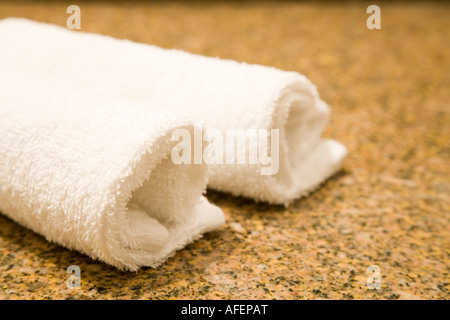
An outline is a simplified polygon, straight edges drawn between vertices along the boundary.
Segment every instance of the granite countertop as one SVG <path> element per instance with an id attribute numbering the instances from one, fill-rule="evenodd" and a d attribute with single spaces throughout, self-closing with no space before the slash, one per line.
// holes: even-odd
<path id="1" fill-rule="evenodd" d="M 316 84 L 324 100 L 332 105 L 332 120 L 325 134 L 345 144 L 350 151 L 344 169 L 308 197 L 297 201 L 288 208 L 261 204 L 208 190 L 207 197 L 225 211 L 227 225 L 183 249 L 157 269 L 144 268 L 138 272 L 124 272 L 52 243 L 0 215 L 0 299 L 110 299 L 114 298 L 165 299 L 229 299 L 449 299 L 450 235 L 450 90 L 450 50 L 450 6 L 442 2 L 377 2 L 381 9 L 382 30 L 369 30 L 366 26 L 366 2 L 293 3 L 249 2 L 191 3 L 176 2 L 150 3 L 88 2 L 76 1 L 82 11 L 82 30 L 208 55 L 273 66 L 303 73 Z M 33 2 L 0 3 L 0 17 L 18 16 L 65 25 L 67 2 Z M 371 265 L 380 266 L 381 290 L 368 289 L 366 269 Z M 78 265 L 81 270 L 81 289 L 67 289 L 68 265 Z"/>

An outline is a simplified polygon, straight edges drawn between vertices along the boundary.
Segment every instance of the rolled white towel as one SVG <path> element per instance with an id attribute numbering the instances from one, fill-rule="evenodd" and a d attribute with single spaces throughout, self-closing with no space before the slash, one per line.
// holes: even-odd
<path id="1" fill-rule="evenodd" d="M 43 235 L 49 240 L 80 251 L 122 269 L 136 270 L 141 266 L 157 266 L 179 249 L 207 232 L 224 224 L 224 216 L 219 208 L 209 203 L 202 195 L 206 187 L 208 171 L 206 165 L 175 165 L 169 157 L 175 142 L 170 139 L 174 130 L 183 129 L 193 133 L 194 127 L 182 119 L 175 117 L 168 118 L 155 112 L 133 111 L 138 109 L 129 101 L 98 96 L 77 91 L 2 65 L 0 75 L 0 211 L 21 224 Z"/>
<path id="2" fill-rule="evenodd" d="M 195 120 L 201 121 L 206 129 L 219 129 L 225 138 L 228 129 L 259 130 L 276 130 L 268 144 L 275 142 L 277 132 L 279 141 L 264 164 L 260 158 L 253 165 L 249 159 L 251 154 L 259 155 L 259 150 L 265 150 L 260 142 L 250 142 L 244 147 L 237 145 L 236 154 L 242 150 L 246 157 L 244 164 L 226 163 L 226 154 L 223 158 L 224 164 L 213 164 L 209 184 L 211 188 L 277 204 L 287 204 L 310 191 L 341 168 L 342 162 L 347 153 L 346 147 L 334 141 L 320 138 L 329 118 L 329 108 L 320 98 L 315 86 L 301 74 L 283 71 L 274 68 L 194 55 L 177 50 L 169 50 L 95 34 L 76 32 L 52 25 L 22 19 L 8 18 L 0 22 L 0 66 L 9 65 L 57 83 L 63 83 L 76 89 L 104 96 L 130 99 L 146 110 L 153 110 L 164 107 L 167 112 L 186 115 Z"/>

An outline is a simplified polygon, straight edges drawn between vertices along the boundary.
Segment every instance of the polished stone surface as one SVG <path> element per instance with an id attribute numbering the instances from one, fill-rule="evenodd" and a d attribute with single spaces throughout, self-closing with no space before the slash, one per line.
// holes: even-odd
<path id="1" fill-rule="evenodd" d="M 246 199 L 209 191 L 207 197 L 224 210 L 228 222 L 225 227 L 209 234 L 176 254 L 158 269 L 143 269 L 136 273 L 123 272 L 56 245 L 0 215 L 0 298 L 7 299 L 135 299 L 229 298 L 237 299 L 449 299 L 450 211 L 450 75 L 450 6 L 444 2 L 376 2 L 381 7 L 382 30 L 366 29 L 366 2 L 278 3 L 264 2 L 223 2 L 212 4 L 206 2 L 134 3 L 77 1 L 82 11 L 82 30 L 208 55 L 273 66 L 303 73 L 317 85 L 322 96 L 332 107 L 332 120 L 325 134 L 345 144 L 350 151 L 343 170 L 308 197 L 297 201 L 288 208 L 258 204 Z M 65 25 L 67 2 L 0 2 L 0 17 L 18 16 Z M 366 269 L 371 265 L 379 265 L 382 277 L 381 290 L 368 290 Z M 66 267 L 74 264 L 81 268 L 81 289 L 66 288 Z"/>

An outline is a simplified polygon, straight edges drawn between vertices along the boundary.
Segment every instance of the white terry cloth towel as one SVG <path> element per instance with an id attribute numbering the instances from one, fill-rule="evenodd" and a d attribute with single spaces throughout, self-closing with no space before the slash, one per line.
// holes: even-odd
<path id="1" fill-rule="evenodd" d="M 275 68 L 195 55 L 177 50 L 169 50 L 95 34 L 71 31 L 61 27 L 14 18 L 8 18 L 0 22 L 0 66 L 9 65 L 55 82 L 68 84 L 77 90 L 94 92 L 99 95 L 130 99 L 149 109 L 167 106 L 168 112 L 188 115 L 192 119 L 200 121 L 207 130 L 216 129 L 221 130 L 224 144 L 231 142 L 226 136 L 229 129 L 256 130 L 258 135 L 265 130 L 276 129 L 279 135 L 279 147 L 267 152 L 272 157 L 259 157 L 251 162 L 251 154 L 263 154 L 265 150 L 264 144 L 251 139 L 244 147 L 236 141 L 235 155 L 223 148 L 222 164 L 213 164 L 208 187 L 275 204 L 288 204 L 298 197 L 305 195 L 340 169 L 347 152 L 344 146 L 332 140 L 323 139 L 321 135 L 329 119 L 329 107 L 320 98 L 316 87 L 305 77 L 295 72 L 282 71 Z M 243 149 L 246 157 L 241 165 L 237 156 Z M 276 142 L 276 130 L 266 144 Z M 215 135 L 207 135 L 206 140 L 221 140 Z"/>
<path id="2" fill-rule="evenodd" d="M 221 210 L 207 201 L 202 194 L 206 187 L 208 171 L 206 165 L 176 165 L 170 159 L 170 154 L 175 142 L 170 140 L 173 130 L 182 129 L 192 132 L 195 128 L 184 120 L 152 113 L 134 112 L 128 101 L 102 98 L 89 94 L 81 93 L 22 72 L 2 66 L 0 74 L 0 212 L 21 224 L 44 236 L 49 240 L 77 250 L 122 269 L 135 270 L 142 266 L 158 266 L 174 253 L 203 234 L 224 224 L 224 217 Z"/>

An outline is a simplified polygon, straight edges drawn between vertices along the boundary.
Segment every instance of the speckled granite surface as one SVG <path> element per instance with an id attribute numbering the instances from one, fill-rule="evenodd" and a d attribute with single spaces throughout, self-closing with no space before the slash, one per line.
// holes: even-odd
<path id="1" fill-rule="evenodd" d="M 135 273 L 121 272 L 78 253 L 47 242 L 43 238 L 0 215 L 0 298 L 7 299 L 110 299 L 114 298 L 165 299 L 193 298 L 208 299 L 226 298 L 291 299 L 449 299 L 450 279 L 450 106 L 450 50 L 450 5 L 443 3 L 400 2 L 396 3 L 376 2 L 382 9 L 382 30 L 369 30 L 365 27 L 367 2 L 332 3 L 220 3 L 151 3 L 125 4 L 101 2 L 63 1 L 44 4 L 37 2 L 0 2 L 0 17 L 18 16 L 65 25 L 67 5 L 74 3 L 80 5 L 82 12 L 82 29 L 207 55 L 274 66 L 303 73 L 316 83 L 324 99 L 332 105 L 333 117 L 325 134 L 345 144 L 350 152 L 343 170 L 310 197 L 297 201 L 289 208 L 255 204 L 249 200 L 209 191 L 208 198 L 223 209 L 228 219 L 227 226 L 206 236 L 178 253 L 157 270 L 145 269 Z M 379 291 L 366 288 L 366 270 L 369 265 L 379 265 L 383 282 Z M 73 263 L 81 268 L 81 289 L 66 289 L 66 268 Z"/>

